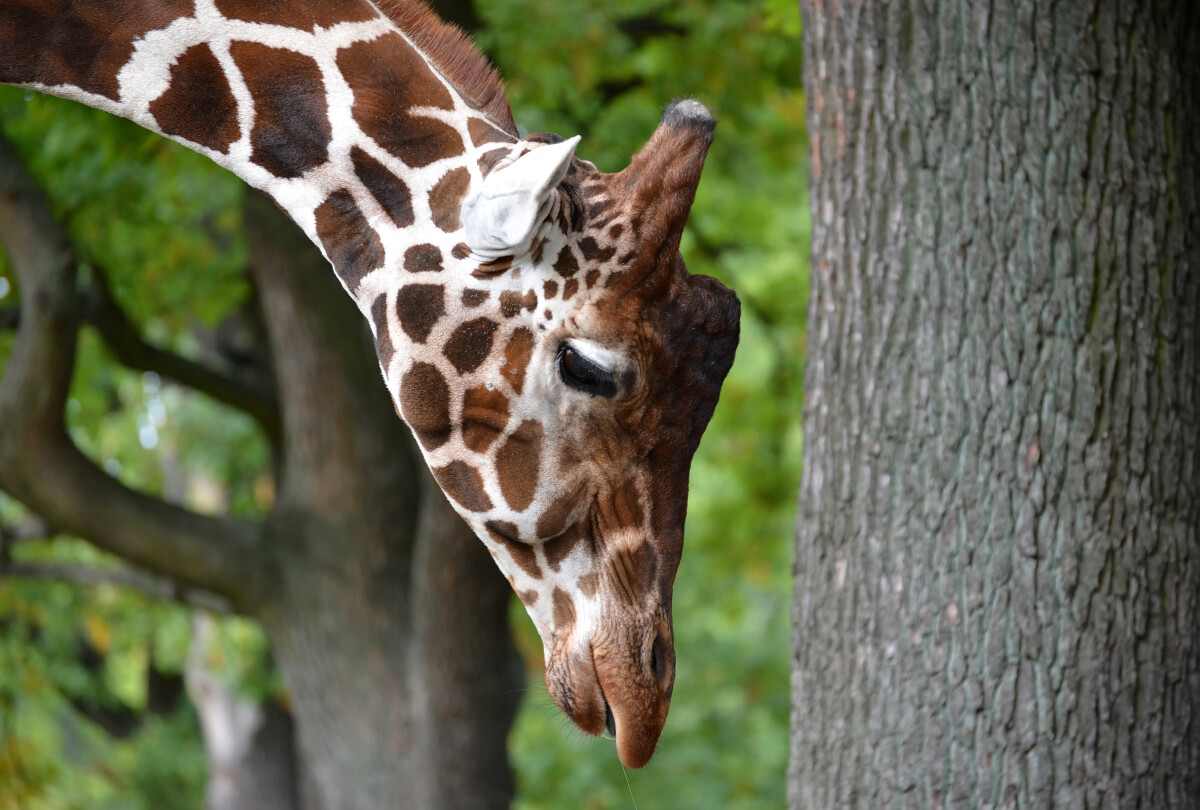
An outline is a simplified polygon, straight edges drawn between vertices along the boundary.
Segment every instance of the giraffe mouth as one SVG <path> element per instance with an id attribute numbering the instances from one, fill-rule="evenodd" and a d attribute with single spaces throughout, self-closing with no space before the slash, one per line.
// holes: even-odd
<path id="1" fill-rule="evenodd" d="M 665 722 L 670 701 L 659 687 L 642 683 L 623 667 L 614 665 L 602 655 L 598 661 L 592 649 L 568 651 L 560 647 L 552 657 L 546 671 L 546 684 L 550 696 L 577 728 L 591 736 L 603 736 L 615 742 L 617 756 L 627 768 L 641 768 L 650 761 Z M 615 702 L 610 700 L 606 692 L 605 683 L 613 694 Z"/>

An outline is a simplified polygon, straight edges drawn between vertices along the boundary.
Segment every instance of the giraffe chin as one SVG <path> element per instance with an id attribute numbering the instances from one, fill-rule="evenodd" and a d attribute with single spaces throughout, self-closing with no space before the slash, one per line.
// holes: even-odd
<path id="1" fill-rule="evenodd" d="M 596 654 L 592 649 L 565 649 L 560 646 L 552 656 L 546 671 L 546 683 L 550 696 L 577 728 L 592 736 L 599 736 L 606 731 L 615 738 L 618 757 L 624 766 L 635 769 L 643 768 L 651 759 L 666 721 L 670 701 L 658 684 L 624 668 L 605 666 L 605 653 Z"/>

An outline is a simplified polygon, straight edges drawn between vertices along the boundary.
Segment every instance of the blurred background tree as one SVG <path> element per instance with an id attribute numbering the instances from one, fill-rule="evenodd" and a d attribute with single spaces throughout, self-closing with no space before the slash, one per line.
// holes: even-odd
<path id="1" fill-rule="evenodd" d="M 581 153 L 605 171 L 618 170 L 652 131 L 666 102 L 681 95 L 702 98 L 721 120 L 683 246 L 691 271 L 715 275 L 738 291 L 743 303 L 742 344 L 719 406 L 693 466 L 687 547 L 674 594 L 679 683 L 656 759 L 643 771 L 623 775 L 610 743 L 586 739 L 571 729 L 543 692 L 541 643 L 515 599 L 510 612 L 518 647 L 526 663 L 528 691 L 509 742 L 520 808 L 629 807 L 631 795 L 641 806 L 776 807 L 783 805 L 787 751 L 790 542 L 799 467 L 808 229 L 802 165 L 804 149 L 798 10 L 792 0 L 687 2 L 480 0 L 438 4 L 447 16 L 467 24 L 506 77 L 517 121 L 528 130 L 584 135 Z M 258 625 L 232 615 L 213 619 L 197 657 L 190 606 L 198 597 L 135 571 L 77 539 L 58 536 L 8 499 L 0 507 L 9 559 L 0 580 L 0 807 L 198 807 L 205 790 L 206 756 L 193 699 L 159 699 L 191 668 L 252 706 L 288 701 Z M 0 122 L 45 190 L 80 255 L 82 269 L 101 268 L 112 296 L 145 340 L 189 359 L 219 362 L 230 376 L 255 364 L 255 332 L 239 182 L 203 159 L 126 123 L 64 102 L 4 87 L 0 92 Z M 259 518 L 273 507 L 276 495 L 270 414 L 257 419 L 119 362 L 93 329 L 84 329 L 67 413 L 72 439 L 127 485 L 213 513 Z M 7 304 L 18 295 L 7 268 L 0 268 L 0 326 L 14 324 Z M 12 333 L 0 327 L 0 364 L 11 347 Z"/>

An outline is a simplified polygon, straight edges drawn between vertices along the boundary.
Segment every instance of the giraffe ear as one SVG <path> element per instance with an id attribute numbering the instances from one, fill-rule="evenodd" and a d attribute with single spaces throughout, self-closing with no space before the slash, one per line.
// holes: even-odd
<path id="1" fill-rule="evenodd" d="M 466 198 L 462 207 L 461 218 L 465 231 L 465 242 L 476 255 L 489 259 L 510 255 L 520 255 L 529 250 L 534 234 L 548 213 L 553 193 L 568 172 L 580 135 L 558 143 L 542 145 L 523 154 L 510 164 L 496 168 Z"/>

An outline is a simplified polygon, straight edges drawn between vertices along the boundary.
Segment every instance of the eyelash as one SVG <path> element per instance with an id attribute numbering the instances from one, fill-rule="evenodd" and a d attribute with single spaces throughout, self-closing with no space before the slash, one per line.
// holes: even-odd
<path id="1" fill-rule="evenodd" d="M 559 376 L 565 385 L 575 390 L 594 396 L 612 397 L 618 392 L 613 374 L 597 365 L 572 348 L 568 343 L 562 343 L 558 350 L 556 361 Z"/>

